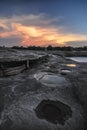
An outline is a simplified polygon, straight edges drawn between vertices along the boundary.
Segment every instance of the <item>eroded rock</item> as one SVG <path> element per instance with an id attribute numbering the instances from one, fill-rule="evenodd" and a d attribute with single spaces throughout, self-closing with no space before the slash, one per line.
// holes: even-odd
<path id="1" fill-rule="evenodd" d="M 35 111 L 38 117 L 38 118 L 45 119 L 50 122 L 54 123 L 55 124 L 59 124 L 57 123 L 64 125 L 65 121 L 72 116 L 72 112 L 71 108 L 67 105 L 59 101 L 45 100 L 44 100 L 36 107 Z"/>

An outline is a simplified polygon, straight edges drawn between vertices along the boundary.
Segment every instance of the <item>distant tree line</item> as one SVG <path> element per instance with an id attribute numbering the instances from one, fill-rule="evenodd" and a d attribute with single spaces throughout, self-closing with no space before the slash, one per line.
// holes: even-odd
<path id="1" fill-rule="evenodd" d="M 58 46 L 54 47 L 50 45 L 46 47 L 36 46 L 30 46 L 26 47 L 22 46 L 14 46 L 9 48 L 13 49 L 24 50 L 40 50 L 51 51 L 55 50 L 66 51 L 87 51 L 87 46 L 81 47 L 74 47 L 68 46 L 60 47 Z M 1 48 L 7 48 L 9 47 L 1 46 L 0 47 Z"/>

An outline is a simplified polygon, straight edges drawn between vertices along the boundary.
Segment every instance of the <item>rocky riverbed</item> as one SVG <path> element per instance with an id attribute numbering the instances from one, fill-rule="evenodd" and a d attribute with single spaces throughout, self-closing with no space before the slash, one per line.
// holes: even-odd
<path id="1" fill-rule="evenodd" d="M 39 52 L 35 51 L 31 52 L 32 51 L 17 51 L 16 55 L 16 59 L 21 57 L 22 60 L 24 56 L 25 57 L 29 58 L 29 54 L 32 53 L 33 57 L 37 55 L 37 56 L 41 56 L 42 55 L 47 54 L 48 56 L 45 60 L 37 64 L 34 63 L 34 66 L 32 66 L 28 69 L 17 75 L 5 77 L 0 77 L 0 130 L 86 130 L 87 128 L 86 124 L 87 118 L 87 63 L 79 63 L 66 58 L 65 53 L 59 52 L 43 52 L 39 51 Z M 3 61 L 5 60 L 7 51 L 5 50 L 6 52 L 3 56 L 3 52 L 5 51 L 1 51 L 2 55 L 0 55 L 0 59 Z M 12 50 L 8 51 L 8 59 L 13 52 L 14 54 L 16 50 Z M 10 57 L 15 57 L 15 55 L 13 54 L 14 55 Z"/>

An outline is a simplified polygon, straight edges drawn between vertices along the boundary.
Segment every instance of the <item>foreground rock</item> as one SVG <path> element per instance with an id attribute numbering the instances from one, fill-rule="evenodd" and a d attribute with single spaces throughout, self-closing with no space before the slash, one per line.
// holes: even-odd
<path id="1" fill-rule="evenodd" d="M 0 76 L 9 76 L 17 74 L 22 72 L 23 70 L 28 69 L 34 64 L 35 64 L 44 60 L 47 58 L 47 53 L 43 52 L 40 53 L 36 52 L 34 54 L 34 52 L 22 50 L 22 51 L 15 50 L 9 49 L 2 49 L 4 50 L 0 50 Z"/>

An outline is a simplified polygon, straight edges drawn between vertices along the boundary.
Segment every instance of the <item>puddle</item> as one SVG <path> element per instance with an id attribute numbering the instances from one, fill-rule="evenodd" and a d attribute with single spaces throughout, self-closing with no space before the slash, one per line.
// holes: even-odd
<path id="1" fill-rule="evenodd" d="M 62 74 L 67 74 L 72 72 L 72 70 L 66 69 L 61 69 L 60 72 Z"/>
<path id="2" fill-rule="evenodd" d="M 52 87 L 66 85 L 68 83 L 66 79 L 62 76 L 51 73 L 41 72 L 38 73 L 33 76 L 38 80 L 41 82 L 39 83 L 45 84 L 43 85 L 50 86 L 51 87 L 52 85 Z"/>
<path id="3" fill-rule="evenodd" d="M 83 63 L 83 62 L 87 62 L 87 57 L 67 57 L 67 58 L 72 60 L 75 61 Z"/>
<path id="4" fill-rule="evenodd" d="M 44 67 L 47 69 L 50 69 L 50 67 L 48 66 Z"/>
<path id="5" fill-rule="evenodd" d="M 67 120 L 72 116 L 72 112 L 70 107 L 67 105 L 59 101 L 44 100 L 42 101 L 41 102 L 36 108 L 35 111 L 38 118 L 47 120 L 48 121 L 52 123 L 56 124 L 60 123 L 58 124 L 64 125 L 66 120 Z"/>
<path id="6" fill-rule="evenodd" d="M 66 66 L 71 67 L 76 67 L 76 64 L 66 64 Z"/>

